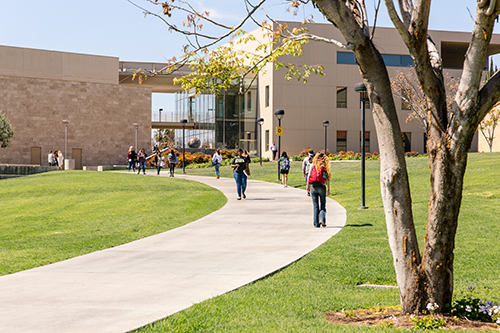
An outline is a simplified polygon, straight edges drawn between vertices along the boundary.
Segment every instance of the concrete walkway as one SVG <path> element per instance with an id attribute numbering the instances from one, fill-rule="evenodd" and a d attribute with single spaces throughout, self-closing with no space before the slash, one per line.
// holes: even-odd
<path id="1" fill-rule="evenodd" d="M 316 229 L 312 225 L 312 203 L 305 191 L 293 188 L 284 188 L 280 185 L 249 180 L 246 200 L 236 201 L 235 180 L 176 175 L 176 177 L 202 182 L 220 190 L 228 197 L 228 202 L 223 208 L 201 219 L 176 229 L 117 247 L 93 253 L 50 265 L 0 277 L 0 332 L 20 332 L 52 333 L 65 332 L 125 332 L 135 329 L 189 307 L 194 304 L 235 289 L 265 276 L 297 260 L 320 245 L 342 229 L 346 220 L 346 212 L 336 201 L 328 199 L 327 228 Z"/>

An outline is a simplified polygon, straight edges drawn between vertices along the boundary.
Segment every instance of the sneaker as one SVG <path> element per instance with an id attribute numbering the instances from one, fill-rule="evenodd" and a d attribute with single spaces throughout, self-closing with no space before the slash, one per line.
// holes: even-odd
<path id="1" fill-rule="evenodd" d="M 243 198 L 246 198 L 246 196 L 244 192 L 242 195 Z"/>
<path id="2" fill-rule="evenodd" d="M 237 200 L 241 200 L 241 197 L 238 197 Z"/>
<path id="3" fill-rule="evenodd" d="M 321 220 L 320 224 L 322 227 L 326 227 L 326 223 L 322 221 Z"/>

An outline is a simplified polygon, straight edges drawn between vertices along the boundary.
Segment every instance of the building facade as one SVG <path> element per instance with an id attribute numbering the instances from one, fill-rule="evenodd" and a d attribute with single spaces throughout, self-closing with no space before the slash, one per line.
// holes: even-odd
<path id="1" fill-rule="evenodd" d="M 118 74 L 119 58 L 0 46 L 0 107 L 13 127 L 15 132 L 9 147 L 0 150 L 0 164 L 19 164 L 48 165 L 47 157 L 50 150 L 64 151 L 67 143 L 67 158 L 74 159 L 77 169 L 87 166 L 125 164 L 128 147 L 135 146 L 136 136 L 139 148 L 149 148 L 151 140 L 151 88 L 140 86 L 125 86 L 119 84 Z M 66 142 L 66 125 L 62 120 L 68 120 L 68 136 Z"/>
<path id="2" fill-rule="evenodd" d="M 264 117 L 262 132 L 257 143 L 262 142 L 263 156 L 272 157 L 270 147 L 273 142 L 277 143 L 276 128 L 278 121 L 274 115 L 274 111 L 280 109 L 285 111 L 281 124 L 283 131 L 281 139 L 281 150 L 293 155 L 308 147 L 318 150 L 325 148 L 325 132 L 324 121 L 330 121 L 327 130 L 327 148 L 333 153 L 341 151 L 361 152 L 361 105 L 359 93 L 354 91 L 354 85 L 362 80 L 358 67 L 354 60 L 353 54 L 334 45 L 320 42 L 310 41 L 304 48 L 303 57 L 295 58 L 287 56 L 280 59 L 284 63 L 293 63 L 297 65 L 323 65 L 325 76 L 311 75 L 306 84 L 295 80 L 286 81 L 284 71 L 276 71 L 273 64 L 268 64 L 266 70 L 259 74 L 257 91 L 258 117 Z M 460 78 L 463 60 L 470 41 L 470 33 L 439 31 L 429 31 L 429 34 L 438 47 L 443 61 L 445 75 L 451 78 Z M 381 52 L 391 78 L 399 73 L 407 71 L 412 62 L 407 50 L 397 31 L 392 28 L 377 28 L 374 38 L 374 42 Z M 395 98 L 400 125 L 403 135 L 401 143 L 407 151 L 425 152 L 425 131 L 417 121 L 406 121 L 411 111 L 400 98 Z M 365 135 L 366 151 L 374 152 L 379 150 L 375 128 L 370 105 L 366 103 L 366 131 Z M 330 24 L 316 24 L 307 26 L 311 33 L 317 35 L 344 41 L 341 33 Z M 266 42 L 266 38 L 260 28 L 250 33 L 257 37 L 255 42 L 240 46 L 249 51 L 254 50 L 258 42 Z M 489 51 L 491 55 L 500 52 L 500 35 L 493 35 Z M 471 151 L 478 151 L 478 135 L 476 134 L 471 146 Z M 290 30 L 298 23 L 286 22 Z"/>

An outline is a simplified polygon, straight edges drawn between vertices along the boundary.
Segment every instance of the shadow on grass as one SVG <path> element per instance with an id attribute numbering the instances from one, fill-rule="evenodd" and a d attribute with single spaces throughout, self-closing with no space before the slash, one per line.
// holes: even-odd
<path id="1" fill-rule="evenodd" d="M 345 227 L 369 227 L 374 225 L 370 223 L 366 223 L 364 224 L 346 224 Z"/>

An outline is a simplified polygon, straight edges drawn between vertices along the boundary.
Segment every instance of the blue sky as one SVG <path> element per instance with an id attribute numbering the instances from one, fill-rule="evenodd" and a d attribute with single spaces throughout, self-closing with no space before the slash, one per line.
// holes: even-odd
<path id="1" fill-rule="evenodd" d="M 163 22 L 152 16 L 145 17 L 141 10 L 126 0 L 87 0 L 83 1 L 61 0 L 0 0 L 0 8 L 2 15 L 0 22 L 0 45 L 13 46 L 118 57 L 124 61 L 163 62 L 169 58 L 181 55 L 183 46 L 186 42 L 184 37 L 174 33 L 170 33 Z M 456 31 L 471 31 L 473 23 L 470 12 L 474 16 L 476 0 L 434 0 L 431 8 L 430 29 Z M 196 8 L 209 11 L 211 17 L 228 25 L 236 25 L 245 13 L 243 0 L 194 0 L 193 4 Z M 264 8 L 269 15 L 281 20 L 301 20 L 312 14 L 316 22 L 325 22 L 320 12 L 309 5 L 300 10 L 297 16 L 287 13 L 287 0 L 269 0 Z M 160 108 L 173 109 L 172 97 L 153 96 L 153 110 Z M 382 1 L 381 9 L 377 25 L 385 27 L 392 26 Z M 161 12 L 161 7 L 149 5 L 146 0 L 133 0 L 136 4 L 146 7 L 155 12 Z M 373 13 L 374 0 L 366 0 L 368 9 Z M 259 10 L 257 21 L 261 21 L 265 14 Z M 179 27 L 184 18 L 179 15 Z M 500 65 L 500 58 L 496 57 L 495 62 Z M 500 29 L 497 25 L 495 32 L 500 34 Z M 251 30 L 255 26 L 247 26 L 246 30 Z M 369 22 L 374 22 L 372 13 Z"/>

